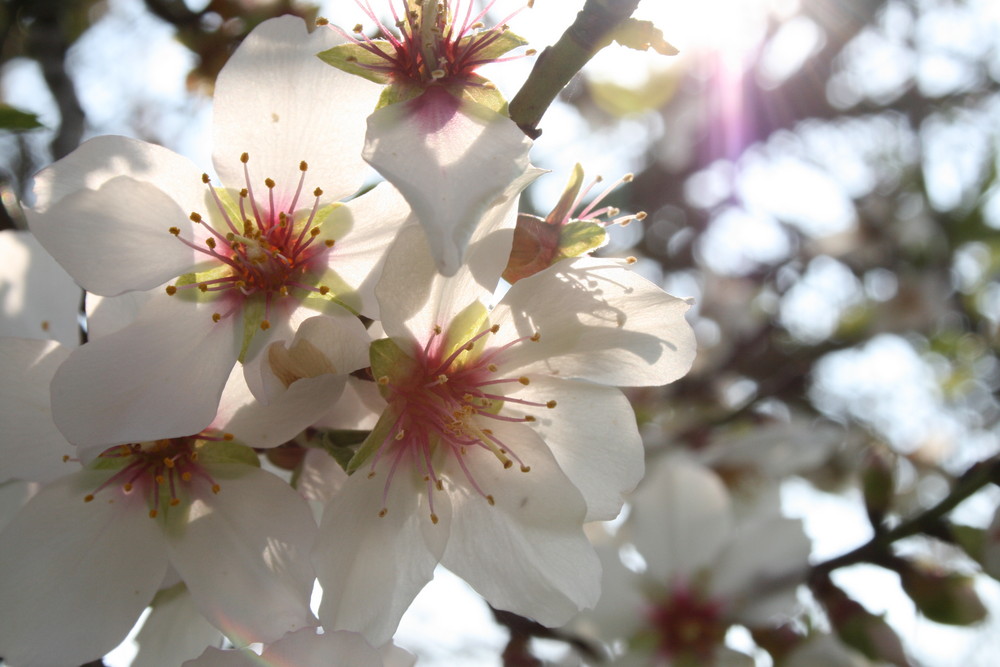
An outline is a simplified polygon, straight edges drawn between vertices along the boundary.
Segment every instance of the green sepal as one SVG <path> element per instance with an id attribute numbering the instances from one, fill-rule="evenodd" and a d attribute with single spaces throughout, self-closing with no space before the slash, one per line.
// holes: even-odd
<path id="1" fill-rule="evenodd" d="M 0 130 L 23 131 L 45 127 L 38 119 L 37 115 L 33 113 L 27 112 L 5 104 L 0 104 Z"/>
<path id="2" fill-rule="evenodd" d="M 459 84 L 449 87 L 449 91 L 461 98 L 481 105 L 504 116 L 508 116 L 508 102 L 497 88 L 485 78 L 474 74 L 468 78 L 468 82 Z"/>
<path id="3" fill-rule="evenodd" d="M 387 388 L 380 382 L 380 378 L 408 377 L 418 373 L 417 362 L 404 352 L 395 341 L 389 338 L 373 341 L 370 346 L 369 352 L 372 374 L 378 384 L 379 390 L 383 397 L 387 397 Z"/>
<path id="4" fill-rule="evenodd" d="M 382 92 L 376 106 L 376 110 L 380 109 L 384 107 L 418 98 L 424 92 L 424 88 L 407 81 L 403 82 L 393 83 L 385 88 Z"/>
<path id="5" fill-rule="evenodd" d="M 907 566 L 897 568 L 903 589 L 921 613 L 927 618 L 938 623 L 961 626 L 970 625 L 983 620 L 988 613 L 974 587 L 973 577 L 953 572 L 940 572 L 924 569 L 919 565 L 907 562 Z"/>
<path id="6" fill-rule="evenodd" d="M 99 471 L 112 470 L 117 470 L 122 468 L 132 461 L 132 456 L 106 456 L 100 455 L 83 467 L 87 470 Z M 122 447 L 128 447 L 123 444 Z"/>
<path id="7" fill-rule="evenodd" d="M 560 231 L 559 254 L 555 261 L 567 258 L 578 257 L 604 246 L 608 241 L 608 236 L 604 225 L 590 221 L 576 220 L 562 226 Z"/>
<path id="8" fill-rule="evenodd" d="M 680 51 L 664 39 L 662 31 L 654 26 L 651 21 L 627 18 L 618 25 L 612 33 L 611 38 L 623 46 L 637 50 L 645 51 L 651 48 L 662 55 L 677 55 Z"/>
<path id="9" fill-rule="evenodd" d="M 324 430 L 319 441 L 315 446 L 324 451 L 333 458 L 346 473 L 350 461 L 356 453 L 355 446 L 364 442 L 371 432 L 367 430 Z"/>
<path id="10" fill-rule="evenodd" d="M 566 187 L 557 204 L 545 219 L 549 224 L 560 224 L 572 214 L 573 208 L 582 186 L 584 177 L 584 172 L 582 166 L 576 162 Z"/>
<path id="11" fill-rule="evenodd" d="M 373 429 L 347 464 L 345 470 L 349 475 L 353 473 L 368 461 L 383 445 L 389 439 L 391 430 L 397 419 L 397 415 L 391 408 L 387 408 L 382 414 Z"/>
<path id="12" fill-rule="evenodd" d="M 384 85 L 393 82 L 390 74 L 365 67 L 365 65 L 380 66 L 385 66 L 387 59 L 373 53 L 357 42 L 352 42 L 339 45 L 316 54 L 322 61 L 347 73 L 359 76 L 375 83 Z M 390 42 L 383 40 L 373 40 L 369 43 L 388 55 L 392 56 L 394 50 Z"/>
<path id="13" fill-rule="evenodd" d="M 465 345 L 475 336 L 489 327 L 489 310 L 477 300 L 465 308 L 453 318 L 444 334 L 444 341 L 442 353 L 442 358 L 446 358 L 455 352 L 460 346 Z M 469 357 L 476 358 L 485 346 L 488 337 L 485 336 L 476 342 L 472 350 L 462 352 L 457 358 L 453 365 L 460 367 Z"/>
<path id="14" fill-rule="evenodd" d="M 260 468 L 260 462 L 257 453 L 251 448 L 236 441 L 222 441 L 201 441 L 201 446 L 197 449 L 198 455 L 198 464 L 203 465 L 232 464 L 248 465 Z"/>
<path id="15" fill-rule="evenodd" d="M 260 325 L 265 319 L 266 308 L 264 297 L 259 295 L 245 299 L 241 311 L 243 327 L 243 333 L 240 351 L 238 357 L 239 363 L 245 363 L 246 354 L 255 335 L 261 331 Z"/>
<path id="16" fill-rule="evenodd" d="M 529 44 L 527 40 L 508 29 L 497 29 L 479 32 L 466 36 L 459 40 L 458 47 L 458 52 L 464 52 L 471 42 L 484 40 L 489 32 L 500 32 L 499 36 L 487 45 L 475 52 L 475 60 L 492 61 L 502 56 L 512 50 Z"/>

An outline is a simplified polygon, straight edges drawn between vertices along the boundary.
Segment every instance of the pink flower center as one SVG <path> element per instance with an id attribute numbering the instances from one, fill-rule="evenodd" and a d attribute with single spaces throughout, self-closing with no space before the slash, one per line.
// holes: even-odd
<path id="1" fill-rule="evenodd" d="M 221 487 L 198 462 L 198 441 L 213 440 L 231 440 L 232 436 L 228 434 L 219 437 L 200 434 L 195 436 L 158 440 L 153 442 L 125 444 L 112 447 L 100 454 L 98 464 L 103 460 L 109 463 L 116 459 L 121 460 L 122 466 L 93 492 L 84 497 L 84 502 L 92 502 L 98 494 L 116 487 L 125 495 L 136 493 L 148 497 L 150 518 L 155 518 L 168 508 L 180 505 L 183 497 L 187 497 L 195 484 L 207 485 L 212 493 L 218 493 Z"/>
<path id="2" fill-rule="evenodd" d="M 498 40 L 508 28 L 506 23 L 522 10 L 515 12 L 491 28 L 486 28 L 482 21 L 496 0 L 490 0 L 480 12 L 473 16 L 473 3 L 469 1 L 463 11 L 459 0 L 425 4 L 429 14 L 409 9 L 405 1 L 401 18 L 394 5 L 390 5 L 398 36 L 380 21 L 367 1 L 355 0 L 359 7 L 376 23 L 383 38 L 388 42 L 390 50 L 364 35 L 360 24 L 354 27 L 353 35 L 335 26 L 330 26 L 346 38 L 360 45 L 379 59 L 377 63 L 356 63 L 361 67 L 388 75 L 397 83 L 409 82 L 424 88 L 430 85 L 478 85 L 471 80 L 474 70 L 482 65 L 512 59 L 487 57 L 483 52 Z"/>
<path id="3" fill-rule="evenodd" d="M 227 310 L 212 315 L 216 322 L 240 308 L 247 297 L 263 296 L 266 314 L 260 325 L 263 330 L 269 328 L 269 315 L 274 299 L 288 296 L 292 289 L 306 290 L 325 295 L 330 291 L 328 286 L 306 283 L 308 273 L 322 272 L 326 256 L 334 245 L 334 238 L 320 240 L 321 228 L 315 224 L 322 190 L 318 187 L 313 191 L 314 201 L 310 208 L 297 211 L 308 166 L 304 161 L 299 164 L 300 178 L 293 196 L 282 199 L 275 196 L 276 184 L 270 177 L 265 179 L 266 199 L 259 201 L 254 192 L 247 166 L 249 154 L 242 153 L 246 186 L 238 193 L 238 203 L 228 207 L 211 184 L 207 174 L 202 175 L 203 182 L 208 185 L 217 213 L 214 224 L 195 211 L 189 218 L 208 232 L 203 245 L 181 237 L 179 228 L 171 227 L 169 231 L 183 243 L 215 261 L 219 272 L 208 272 L 211 277 L 188 282 L 179 281 L 165 289 L 171 296 L 182 290 L 197 288 L 203 293 L 219 292 L 228 306 Z"/>
<path id="4" fill-rule="evenodd" d="M 711 661 L 712 652 L 724 641 L 727 626 L 722 620 L 722 606 L 719 602 L 701 598 L 698 594 L 685 585 L 673 587 L 668 597 L 648 612 L 648 616 L 657 640 L 657 653 L 666 657 L 688 656 L 706 664 Z"/>
<path id="5" fill-rule="evenodd" d="M 536 402 L 505 395 L 531 383 L 528 377 L 504 377 L 499 368 L 507 351 L 518 344 L 540 340 L 540 334 L 523 337 L 493 349 L 477 350 L 477 343 L 499 329 L 497 324 L 463 343 L 446 356 L 438 338 L 442 328 L 436 327 L 424 349 L 416 349 L 410 370 L 393 377 L 385 376 L 376 379 L 385 388 L 390 412 L 397 416 L 387 436 L 372 461 L 369 477 L 373 476 L 376 463 L 385 455 L 392 460 L 383 495 L 383 506 L 378 516 L 386 515 L 385 501 L 392 479 L 401 463 L 408 460 L 422 475 L 427 485 L 431 521 L 437 524 L 438 518 L 433 509 L 433 492 L 444 488 L 434 463 L 435 454 L 440 446 L 457 462 L 470 484 L 490 505 L 494 504 L 493 496 L 483 491 L 467 465 L 466 458 L 471 448 L 480 448 L 490 451 L 505 469 L 517 463 L 521 471 L 527 473 L 531 469 L 517 454 L 509 442 L 504 442 L 490 427 L 499 422 L 527 423 L 536 421 L 533 415 L 515 416 L 500 414 L 505 403 L 542 408 L 556 408 L 556 401 Z"/>

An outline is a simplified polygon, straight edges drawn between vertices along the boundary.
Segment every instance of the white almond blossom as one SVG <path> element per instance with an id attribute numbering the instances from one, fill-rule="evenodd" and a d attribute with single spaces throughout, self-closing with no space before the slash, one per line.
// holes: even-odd
<path id="1" fill-rule="evenodd" d="M 528 167 L 528 154 L 532 143 L 506 114 L 506 103 L 494 85 L 475 72 L 479 66 L 508 59 L 500 56 L 526 43 L 505 25 L 512 15 L 488 28 L 482 22 L 496 0 L 474 11 L 472 3 L 459 0 L 405 0 L 398 14 L 393 0 L 389 2 L 399 34 L 382 24 L 367 3 L 362 7 L 378 27 L 382 39 L 370 39 L 357 28 L 353 34 L 331 25 L 332 29 L 351 41 L 319 55 L 332 66 L 387 86 L 374 113 L 369 118 L 363 157 L 384 177 L 401 191 L 425 230 L 427 240 L 440 272 L 451 277 L 459 270 L 473 232 L 495 201 Z"/>
<path id="2" fill-rule="evenodd" d="M 53 409 L 56 423 L 72 443 L 86 445 L 153 439 L 202 430 L 214 416 L 223 386 L 237 360 L 245 362 L 247 382 L 257 397 L 267 400 L 261 354 L 269 342 L 288 340 L 301 320 L 322 313 L 348 312 L 375 315 L 371 293 L 385 249 L 408 214 L 404 201 L 387 185 L 345 204 L 337 203 L 361 187 L 365 169 L 360 156 L 364 118 L 378 96 L 378 86 L 324 66 L 314 54 L 337 43 L 338 37 L 326 29 L 308 34 L 300 18 L 283 17 L 262 23 L 247 37 L 217 77 L 214 112 L 214 166 L 219 185 L 189 161 L 165 148 L 122 137 L 97 137 L 35 177 L 35 207 L 27 212 L 29 223 L 41 242 L 86 290 L 104 296 L 156 289 L 132 324 L 75 350 L 53 383 Z"/>
<path id="3" fill-rule="evenodd" d="M 47 481 L 0 531 L 4 552 L 0 572 L 0 653 L 12 666 L 74 666 L 100 657 L 121 641 L 159 589 L 180 579 L 185 583 L 199 612 L 234 642 L 273 641 L 287 632 L 313 625 L 309 602 L 314 576 L 308 557 L 317 527 L 307 503 L 285 481 L 259 468 L 256 454 L 227 431 L 240 411 L 232 407 L 204 432 L 189 436 L 79 449 L 79 459 L 47 418 L 46 389 L 64 350 L 53 342 L 1 339 L 6 370 L 21 368 L 28 372 L 3 374 L 4 395 L 10 397 L 14 385 L 26 400 L 1 402 L 0 419 L 13 427 L 0 443 L 6 474 Z M 247 440 L 261 439 L 244 423 Z"/>
<path id="4" fill-rule="evenodd" d="M 775 515 L 768 504 L 761 516 L 744 516 L 737 520 L 731 497 L 721 479 L 706 467 L 679 455 L 669 455 L 657 462 L 632 498 L 630 515 L 618 536 L 636 547 L 645 567 L 641 575 L 629 570 L 610 552 L 604 562 L 604 594 L 598 607 L 575 621 L 578 628 L 591 628 L 617 650 L 616 665 L 753 665 L 753 659 L 723 645 L 728 629 L 732 624 L 766 628 L 787 619 L 798 609 L 794 590 L 806 572 L 810 544 L 799 521 Z"/>
<path id="5" fill-rule="evenodd" d="M 319 615 L 325 627 L 360 631 L 375 644 L 390 637 L 403 612 L 440 563 L 467 581 L 492 604 L 552 625 L 563 623 L 580 608 L 594 606 L 598 596 L 599 563 L 581 527 L 585 521 L 613 518 L 643 472 L 643 450 L 630 404 L 614 385 L 660 385 L 684 375 L 693 360 L 695 340 L 683 314 L 689 306 L 631 272 L 626 261 L 585 259 L 563 263 L 516 284 L 492 311 L 486 308 L 506 260 L 510 237 L 506 222 L 490 234 L 491 221 L 470 248 L 467 267 L 448 279 L 439 274 L 419 228 L 406 227 L 391 251 L 377 291 L 386 338 L 372 344 L 372 374 L 386 402 L 382 417 L 349 466 L 353 472 L 325 510 L 313 559 L 324 594 Z"/>

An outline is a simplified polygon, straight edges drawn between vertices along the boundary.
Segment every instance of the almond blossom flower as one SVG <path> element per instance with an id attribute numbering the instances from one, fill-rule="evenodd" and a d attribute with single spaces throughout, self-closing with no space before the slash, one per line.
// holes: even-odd
<path id="1" fill-rule="evenodd" d="M 0 444 L 5 461 L 40 444 L 27 467 L 44 473 L 47 482 L 0 531 L 4 552 L 0 568 L 0 653 L 11 665 L 48 667 L 78 664 L 100 657 L 122 640 L 167 577 L 184 581 L 200 613 L 235 642 L 269 641 L 313 623 L 308 605 L 314 576 L 307 557 L 317 529 L 308 506 L 282 479 L 259 469 L 258 456 L 228 433 L 227 417 L 219 418 L 211 429 L 194 435 L 107 446 L 94 457 L 91 448 L 79 450 L 79 460 L 55 446 L 56 433 L 44 397 L 59 357 L 57 343 L 3 339 L 6 368 L 29 368 L 28 374 L 2 374 L 6 384 L 36 398 L 29 412 L 21 403 L 3 402 L 0 419 L 13 427 Z"/>
<path id="2" fill-rule="evenodd" d="M 218 76 L 214 110 L 214 165 L 220 185 L 186 159 L 160 147 L 121 137 L 97 137 L 36 176 L 36 206 L 28 212 L 30 225 L 42 243 L 87 291 L 110 297 L 135 290 L 158 290 L 130 325 L 79 348 L 62 367 L 52 386 L 55 422 L 73 443 L 87 445 L 154 439 L 199 431 L 213 418 L 223 385 L 237 360 L 244 361 L 248 385 L 265 401 L 260 355 L 269 342 L 288 339 L 300 321 L 320 313 L 375 313 L 371 293 L 382 255 L 409 211 L 398 194 L 385 185 L 344 205 L 336 202 L 361 187 L 363 175 L 360 122 L 377 97 L 378 86 L 325 67 L 313 54 L 338 42 L 337 35 L 325 30 L 307 34 L 301 19 L 285 17 L 264 22 L 247 37 Z"/>
<path id="3" fill-rule="evenodd" d="M 641 576 L 624 568 L 615 555 L 604 560 L 604 594 L 597 608 L 574 621 L 580 627 L 591 626 L 610 643 L 627 647 L 628 653 L 617 657 L 616 665 L 754 664 L 752 658 L 723 646 L 728 627 L 736 623 L 751 627 L 767 627 L 797 611 L 794 589 L 797 582 L 789 573 L 806 573 L 810 543 L 799 521 L 776 516 L 765 501 L 765 511 L 736 520 L 733 503 L 721 479 L 705 467 L 682 456 L 670 455 L 657 462 L 633 497 L 631 514 L 619 534 L 636 547 L 646 566 Z"/>
<path id="4" fill-rule="evenodd" d="M 475 72 L 480 65 L 505 60 L 500 56 L 526 43 L 505 26 L 513 14 L 489 29 L 480 23 L 496 0 L 474 14 L 472 1 L 463 6 L 460 0 L 405 0 L 401 17 L 389 2 L 399 34 L 382 24 L 366 0 L 363 8 L 377 26 L 383 39 L 369 39 L 358 25 L 352 35 L 337 27 L 331 28 L 352 41 L 319 54 L 322 59 L 337 68 L 388 86 L 369 120 L 363 157 L 403 194 L 426 231 L 427 240 L 441 273 L 453 276 L 460 267 L 473 231 L 496 197 L 527 169 L 531 142 L 506 114 L 506 102 L 492 84 Z"/>
<path id="5" fill-rule="evenodd" d="M 440 563 L 470 583 L 491 604 L 552 624 L 563 623 L 580 608 L 592 606 L 598 597 L 599 563 L 581 527 L 585 521 L 613 518 L 643 471 L 643 450 L 630 404 L 614 385 L 659 385 L 685 374 L 694 356 L 693 334 L 683 317 L 688 306 L 630 271 L 625 261 L 584 259 L 563 263 L 515 285 L 492 311 L 485 308 L 493 293 L 477 281 L 497 280 L 506 258 L 490 235 L 470 246 L 468 266 L 449 279 L 438 274 L 420 229 L 407 226 L 391 251 L 377 290 L 386 337 L 371 346 L 372 373 L 387 404 L 381 418 L 348 467 L 354 471 L 325 510 L 313 562 L 325 594 L 318 613 L 325 627 L 359 631 L 376 644 L 392 635 L 400 616 Z"/>
<path id="6" fill-rule="evenodd" d="M 620 210 L 611 206 L 600 206 L 604 199 L 621 184 L 631 182 L 633 175 L 627 174 L 605 189 L 586 206 L 582 208 L 581 203 L 593 187 L 604 179 L 599 176 L 585 188 L 582 187 L 584 174 L 581 166 L 576 163 L 566 188 L 558 203 L 544 220 L 530 214 L 520 213 L 517 220 L 510 257 L 502 277 L 511 284 L 540 271 L 563 259 L 581 256 L 606 245 L 608 241 L 606 226 L 614 224 L 627 225 L 633 220 L 644 220 L 647 214 L 641 211 L 633 215 L 619 216 Z M 608 220 L 600 220 L 604 216 L 609 216 Z"/>

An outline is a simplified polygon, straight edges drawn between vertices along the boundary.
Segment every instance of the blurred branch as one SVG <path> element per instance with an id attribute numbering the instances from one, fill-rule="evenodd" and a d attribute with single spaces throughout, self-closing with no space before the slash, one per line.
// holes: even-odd
<path id="1" fill-rule="evenodd" d="M 814 566 L 810 578 L 814 581 L 820 581 L 827 577 L 829 573 L 839 568 L 860 563 L 880 564 L 890 562 L 893 556 L 890 551 L 891 545 L 899 540 L 919 534 L 938 533 L 941 519 L 961 503 L 978 491 L 991 483 L 1000 484 L 1000 454 L 973 465 L 959 477 L 948 495 L 937 504 L 921 513 L 904 521 L 892 529 L 876 529 L 876 534 L 868 542 L 849 552 Z"/>
<path id="2" fill-rule="evenodd" d="M 65 156 L 78 146 L 82 137 L 84 125 L 84 112 L 81 106 L 72 81 L 65 68 L 65 58 L 71 42 L 64 25 L 65 5 L 61 0 L 41 0 L 30 5 L 34 20 L 27 37 L 26 52 L 39 63 L 44 78 L 58 106 L 61 120 L 59 128 L 50 145 L 53 159 L 57 160 Z"/>
<path id="3" fill-rule="evenodd" d="M 545 48 L 538 57 L 529 77 L 509 105 L 510 116 L 529 137 L 536 138 L 542 133 L 537 126 L 543 115 L 559 93 L 593 56 L 602 48 L 611 42 L 611 35 L 620 24 L 630 17 L 638 5 L 639 0 L 587 0 L 574 22 L 554 45 Z"/>
<path id="4" fill-rule="evenodd" d="M 530 653 L 530 639 L 537 638 L 554 640 L 567 643 L 592 663 L 603 663 L 606 659 L 600 647 L 576 635 L 557 628 L 549 628 L 532 620 L 511 612 L 497 609 L 489 606 L 497 623 L 507 628 L 511 636 L 503 654 L 504 667 L 534 667 L 543 663 Z"/>

